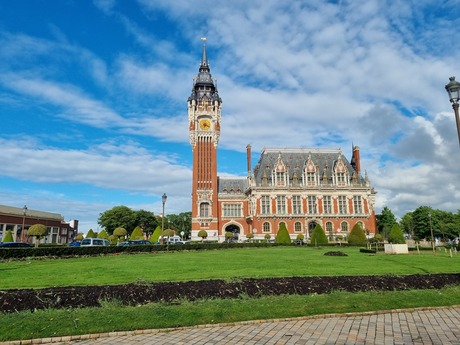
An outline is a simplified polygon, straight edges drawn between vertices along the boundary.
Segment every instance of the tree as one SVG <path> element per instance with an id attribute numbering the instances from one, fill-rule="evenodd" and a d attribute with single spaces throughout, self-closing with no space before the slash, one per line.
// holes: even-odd
<path id="1" fill-rule="evenodd" d="M 167 215 L 165 220 L 169 227 L 175 229 L 176 229 L 177 233 L 181 233 L 183 230 L 185 238 L 188 238 L 190 234 L 191 230 L 191 212 L 185 212 L 178 214 L 179 215 L 173 214 Z"/>
<path id="2" fill-rule="evenodd" d="M 230 242 L 233 238 L 233 233 L 228 231 L 225 233 L 225 238 L 227 242 Z"/>
<path id="3" fill-rule="evenodd" d="M 96 236 L 93 230 L 91 229 L 90 229 L 87 234 L 85 238 L 96 238 Z"/>
<path id="4" fill-rule="evenodd" d="M 77 242 L 78 241 L 82 241 L 84 238 L 83 234 L 82 233 L 78 233 L 76 237 Z"/>
<path id="5" fill-rule="evenodd" d="M 271 235 L 269 234 L 265 234 L 264 238 L 266 238 L 264 239 L 268 241 L 267 242 L 271 239 Z"/>
<path id="6" fill-rule="evenodd" d="M 280 225 L 278 232 L 275 238 L 275 243 L 280 244 L 291 244 L 291 240 L 285 224 L 283 221 Z"/>
<path id="7" fill-rule="evenodd" d="M 137 226 L 133 231 L 131 234 L 130 239 L 131 240 L 142 240 L 144 236 L 143 232 L 140 226 Z"/>
<path id="8" fill-rule="evenodd" d="M 246 233 L 246 237 L 249 241 L 250 240 L 254 238 L 254 234 L 252 233 L 248 233 L 247 235 Z"/>
<path id="9" fill-rule="evenodd" d="M 393 244 L 404 244 L 406 243 L 403 232 L 402 232 L 400 227 L 396 222 L 391 229 L 389 235 L 389 242 Z"/>
<path id="10" fill-rule="evenodd" d="M 377 214 L 376 217 L 378 230 L 386 239 L 388 236 L 389 232 L 392 227 L 396 222 L 396 218 L 390 209 L 386 206 L 382 209 L 382 210 L 381 214 Z"/>
<path id="11" fill-rule="evenodd" d="M 109 239 L 109 237 L 106 231 L 104 230 L 103 230 L 98 234 L 98 238 L 107 239 Z"/>
<path id="12" fill-rule="evenodd" d="M 421 206 L 412 212 L 413 223 L 414 225 L 414 232 L 417 237 L 421 239 L 427 238 L 431 238 L 431 228 L 435 234 L 437 227 L 437 219 L 431 207 L 425 206 Z"/>
<path id="13" fill-rule="evenodd" d="M 202 239 L 202 241 L 207 238 L 208 235 L 206 231 L 204 230 L 200 230 L 198 233 L 198 237 L 201 237 Z"/>
<path id="14" fill-rule="evenodd" d="M 121 227 L 117 227 L 113 232 L 113 236 L 119 241 L 120 239 L 124 239 L 127 234 L 127 230 L 125 228 Z"/>
<path id="15" fill-rule="evenodd" d="M 316 246 L 316 245 L 327 244 L 328 242 L 327 236 L 326 235 L 321 225 L 317 224 L 316 225 L 311 235 L 310 242 Z"/>
<path id="16" fill-rule="evenodd" d="M 160 239 L 161 233 L 162 231 L 161 226 L 158 225 L 152 235 L 150 241 L 153 243 L 159 242 L 159 237 Z"/>
<path id="17" fill-rule="evenodd" d="M 401 230 L 405 233 L 410 234 L 413 238 L 415 235 L 415 230 L 412 212 L 407 212 L 401 219 L 400 224 Z"/>
<path id="18" fill-rule="evenodd" d="M 11 230 L 8 230 L 6 233 L 5 237 L 3 238 L 2 242 L 14 242 L 13 236 Z"/>
<path id="19" fill-rule="evenodd" d="M 153 212 L 142 209 L 138 211 L 134 211 L 135 215 L 135 224 L 141 228 L 145 233 L 147 238 L 149 237 L 149 234 L 153 233 L 154 229 L 160 224 L 157 217 L 155 216 Z"/>
<path id="20" fill-rule="evenodd" d="M 361 245 L 365 245 L 367 242 L 366 236 L 360 224 L 356 223 L 348 236 L 348 243 L 352 244 Z"/>
<path id="21" fill-rule="evenodd" d="M 42 224 L 34 224 L 28 229 L 27 234 L 29 236 L 31 236 L 35 238 L 35 247 L 37 248 L 40 239 L 48 234 L 48 230 L 46 226 Z"/>
<path id="22" fill-rule="evenodd" d="M 117 227 L 121 227 L 126 229 L 127 233 L 131 233 L 137 224 L 136 223 L 136 213 L 132 210 L 126 206 L 116 206 L 111 209 L 101 213 L 97 223 L 102 226 L 106 230 L 108 234 L 112 234 Z"/>

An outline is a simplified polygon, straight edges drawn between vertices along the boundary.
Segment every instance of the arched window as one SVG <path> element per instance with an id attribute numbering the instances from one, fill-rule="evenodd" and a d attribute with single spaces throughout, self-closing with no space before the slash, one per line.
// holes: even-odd
<path id="1" fill-rule="evenodd" d="M 285 225 L 283 226 L 287 229 L 288 229 L 286 223 L 284 222 L 280 222 L 278 226 L 278 229 L 280 229 L 282 225 L 283 224 Z"/>
<path id="2" fill-rule="evenodd" d="M 200 204 L 200 217 L 208 217 L 209 215 L 209 210 L 210 206 L 208 202 L 204 202 Z"/>
<path id="3" fill-rule="evenodd" d="M 301 232 L 302 230 L 302 226 L 301 222 L 296 222 L 294 227 L 294 231 L 297 232 Z"/>
<path id="4" fill-rule="evenodd" d="M 326 225 L 326 232 L 332 233 L 333 231 L 333 226 L 332 222 L 327 222 Z"/>
<path id="5" fill-rule="evenodd" d="M 264 222 L 263 225 L 263 232 L 270 233 L 271 231 L 271 224 L 268 222 Z"/>
<path id="6" fill-rule="evenodd" d="M 341 223 L 341 231 L 344 232 L 348 232 L 348 223 L 344 221 Z"/>

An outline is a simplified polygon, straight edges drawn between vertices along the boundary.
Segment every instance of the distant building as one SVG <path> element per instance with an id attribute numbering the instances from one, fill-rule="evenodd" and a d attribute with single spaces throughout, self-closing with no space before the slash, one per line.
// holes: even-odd
<path id="1" fill-rule="evenodd" d="M 247 164 L 248 176 L 243 178 L 224 178 L 217 175 L 217 149 L 221 127 L 222 100 L 218 93 L 216 84 L 211 75 L 206 52 L 206 45 L 204 45 L 201 63 L 188 102 L 188 114 L 190 141 L 193 155 L 192 200 L 192 239 L 199 239 L 198 234 L 200 230 L 206 230 L 208 240 L 225 241 L 225 233 L 232 232 L 234 240 L 245 240 L 250 233 L 257 239 L 264 239 L 267 234 L 273 239 L 282 223 L 286 225 L 292 239 L 302 233 L 308 240 L 311 230 L 319 223 L 330 239 L 344 238 L 358 222 L 370 238 L 376 234 L 376 221 L 374 207 L 376 194 L 367 176 L 361 176 L 360 149 L 356 146 L 352 146 L 351 161 L 347 160 L 340 149 L 309 148 L 295 149 L 264 149 L 253 172 L 251 166 L 251 147 L 247 145 Z"/>
<path id="2" fill-rule="evenodd" d="M 49 231 L 48 235 L 42 239 L 41 243 L 50 243 L 65 244 L 73 241 L 78 232 L 78 220 L 72 220 L 68 222 L 64 222 L 64 217 L 59 214 L 28 209 L 27 207 L 21 208 L 0 205 L 0 242 L 5 237 L 8 230 L 12 232 L 14 241 L 32 242 L 32 239 L 25 236 L 23 229 L 27 230 L 31 226 L 35 224 L 42 224 L 47 226 Z"/>

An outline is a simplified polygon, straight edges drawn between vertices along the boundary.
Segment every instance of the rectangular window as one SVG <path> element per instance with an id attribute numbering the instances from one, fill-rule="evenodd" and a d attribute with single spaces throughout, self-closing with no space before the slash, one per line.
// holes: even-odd
<path id="1" fill-rule="evenodd" d="M 286 214 L 286 207 L 285 196 L 283 195 L 279 195 L 281 196 L 277 196 L 277 214 Z"/>
<path id="2" fill-rule="evenodd" d="M 269 214 L 271 213 L 271 209 L 270 204 L 271 203 L 270 196 L 268 195 L 262 195 L 261 198 L 261 214 Z"/>
<path id="3" fill-rule="evenodd" d="M 332 214 L 332 200 L 331 196 L 323 196 L 323 212 L 326 214 Z"/>
<path id="4" fill-rule="evenodd" d="M 61 235 L 67 235 L 67 228 L 61 228 Z"/>
<path id="5" fill-rule="evenodd" d="M 276 172 L 276 185 L 280 186 L 284 186 L 285 185 L 285 181 L 284 176 L 285 178 L 285 173 L 283 172 Z"/>
<path id="6" fill-rule="evenodd" d="M 354 196 L 353 198 L 353 202 L 354 210 L 355 214 L 362 214 L 362 201 L 361 196 Z"/>
<path id="7" fill-rule="evenodd" d="M 302 212 L 301 197 L 297 195 L 293 195 L 295 196 L 292 196 L 292 206 L 293 214 L 301 214 Z"/>
<path id="8" fill-rule="evenodd" d="M 308 196 L 308 213 L 311 214 L 315 214 L 317 213 L 316 196 Z"/>
<path id="9" fill-rule="evenodd" d="M 223 217 L 241 217 L 241 204 L 224 204 L 223 207 Z"/>
<path id="10" fill-rule="evenodd" d="M 347 214 L 347 197 L 345 196 L 338 196 L 338 200 L 339 214 Z"/>
<path id="11" fill-rule="evenodd" d="M 200 217 L 208 217 L 209 215 L 209 203 L 201 203 L 200 206 Z"/>
<path id="12" fill-rule="evenodd" d="M 312 186 L 316 185 L 315 180 L 315 172 L 307 172 L 307 184 L 308 186 Z"/>
<path id="13" fill-rule="evenodd" d="M 337 178 L 337 185 L 342 186 L 346 185 L 345 173 L 343 172 L 339 172 L 336 174 Z"/>

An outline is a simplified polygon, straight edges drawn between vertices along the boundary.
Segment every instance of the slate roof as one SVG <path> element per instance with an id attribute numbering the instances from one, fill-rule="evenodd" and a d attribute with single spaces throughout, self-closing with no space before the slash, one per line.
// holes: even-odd
<path id="1" fill-rule="evenodd" d="M 289 179 L 292 180 L 293 174 L 297 173 L 299 181 L 301 181 L 303 172 L 310 156 L 316 168 L 316 172 L 322 177 L 324 172 L 326 172 L 328 179 L 332 181 L 332 176 L 333 170 L 340 155 L 343 162 L 346 167 L 347 167 L 350 179 L 353 175 L 355 170 L 346 157 L 342 153 L 340 149 L 299 148 L 300 149 L 263 149 L 258 163 L 254 169 L 254 178 L 257 185 L 261 185 L 263 174 L 265 173 L 269 181 L 271 181 L 271 175 L 277 164 L 279 157 L 286 167 L 289 174 Z M 358 183 L 364 182 L 363 176 L 358 175 Z"/>
<path id="2" fill-rule="evenodd" d="M 218 177 L 218 193 L 240 194 L 245 192 L 248 187 L 248 183 L 247 178 L 234 178 Z"/>

